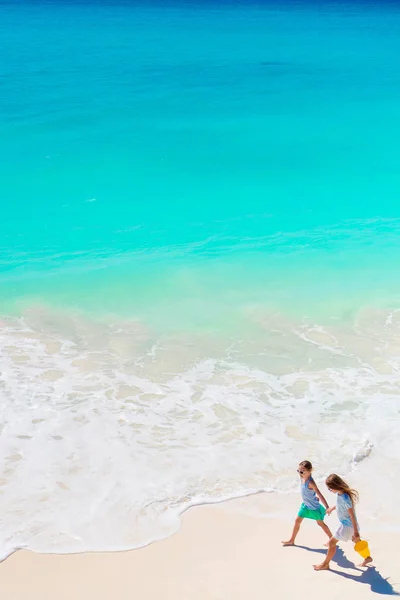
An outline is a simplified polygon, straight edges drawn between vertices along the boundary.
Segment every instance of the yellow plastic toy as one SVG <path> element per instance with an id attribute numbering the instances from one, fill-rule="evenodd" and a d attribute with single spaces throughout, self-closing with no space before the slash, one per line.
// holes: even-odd
<path id="1" fill-rule="evenodd" d="M 354 546 L 354 550 L 363 558 L 368 558 L 370 555 L 370 550 L 367 542 L 363 540 L 359 540 Z"/>

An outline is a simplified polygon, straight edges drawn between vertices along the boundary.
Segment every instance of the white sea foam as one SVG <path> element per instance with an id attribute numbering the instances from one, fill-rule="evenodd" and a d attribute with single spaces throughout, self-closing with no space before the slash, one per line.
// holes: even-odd
<path id="1" fill-rule="evenodd" d="M 263 489 L 289 491 L 294 485 L 293 470 L 298 460 L 311 457 L 321 477 L 333 470 L 345 474 L 355 467 L 361 471 L 367 462 L 377 485 L 397 485 L 390 475 L 399 465 L 400 367 L 400 312 L 366 311 L 357 315 L 356 324 L 327 326 L 293 322 L 281 315 L 253 314 L 259 325 L 259 336 L 239 341 L 191 334 L 157 336 L 140 323 L 110 318 L 96 322 L 77 314 L 56 313 L 40 307 L 30 310 L 20 319 L 4 318 L 1 323 L 0 388 L 0 456 L 3 467 L 0 485 L 1 556 L 19 547 L 56 552 L 133 548 L 172 533 L 179 525 L 179 513 L 192 504 L 215 501 Z M 389 492 L 384 499 L 377 492 L 364 506 L 371 519 L 394 513 L 394 503 Z"/>

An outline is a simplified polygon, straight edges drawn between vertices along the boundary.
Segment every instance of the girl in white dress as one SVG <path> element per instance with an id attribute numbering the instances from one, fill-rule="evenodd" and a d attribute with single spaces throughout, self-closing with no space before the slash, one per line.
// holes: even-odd
<path id="1" fill-rule="evenodd" d="M 331 514 L 333 510 L 337 509 L 337 513 L 340 524 L 337 530 L 329 541 L 327 555 L 324 561 L 318 565 L 314 565 L 314 570 L 328 570 L 330 566 L 330 561 L 335 554 L 338 541 L 352 541 L 356 543 L 360 541 L 359 525 L 357 520 L 354 506 L 358 499 L 358 492 L 350 487 L 342 478 L 335 474 L 330 474 L 326 480 L 326 484 L 329 490 L 337 495 L 336 502 L 336 506 L 327 509 L 327 515 Z M 360 566 L 366 566 L 373 560 L 370 555 L 364 559 Z"/>

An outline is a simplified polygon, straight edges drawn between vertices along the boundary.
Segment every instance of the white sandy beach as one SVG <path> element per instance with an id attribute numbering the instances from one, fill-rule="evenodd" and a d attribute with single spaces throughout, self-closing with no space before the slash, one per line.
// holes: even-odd
<path id="1" fill-rule="evenodd" d="M 151 600 L 156 599 L 231 600 L 306 597 L 310 600 L 322 597 L 328 600 L 348 598 L 359 600 L 377 595 L 398 595 L 400 591 L 400 571 L 398 553 L 400 534 L 375 531 L 369 540 L 374 559 L 373 568 L 359 569 L 354 565 L 361 561 L 349 542 L 339 548 L 330 572 L 314 572 L 312 565 L 321 561 L 324 554 L 324 535 L 314 523 L 304 522 L 296 547 L 283 548 L 280 542 L 289 535 L 293 518 L 298 507 L 298 496 L 261 495 L 212 506 L 197 507 L 188 511 L 183 517 L 181 530 L 171 537 L 141 549 L 129 552 L 67 555 L 40 555 L 20 550 L 1 564 L 0 597 L 9 600 L 87 600 L 93 598 L 100 600 L 113 598 Z M 282 503 L 287 510 L 287 518 L 281 516 Z M 333 528 L 336 524 L 333 515 L 327 523 Z"/>

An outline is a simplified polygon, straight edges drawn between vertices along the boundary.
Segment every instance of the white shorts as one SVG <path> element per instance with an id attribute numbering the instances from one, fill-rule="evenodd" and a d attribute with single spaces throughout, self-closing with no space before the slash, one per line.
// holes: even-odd
<path id="1" fill-rule="evenodd" d="M 334 533 L 333 537 L 338 540 L 346 542 L 351 541 L 354 534 L 354 530 L 353 526 L 350 526 L 340 525 L 336 532 Z"/>

